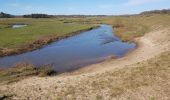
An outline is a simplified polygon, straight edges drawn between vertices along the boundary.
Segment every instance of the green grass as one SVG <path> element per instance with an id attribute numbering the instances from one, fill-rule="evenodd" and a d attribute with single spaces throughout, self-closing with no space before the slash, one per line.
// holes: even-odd
<path id="1" fill-rule="evenodd" d="M 26 44 L 31 43 L 37 39 L 43 36 L 49 35 L 62 36 L 68 35 L 70 33 L 86 29 L 96 26 L 93 24 L 89 24 L 75 23 L 71 24 L 67 23 L 64 23 L 58 19 L 30 19 L 18 18 L 14 18 L 12 19 L 0 19 L 0 48 L 16 48 Z M 28 24 L 28 26 L 21 28 L 13 29 L 9 26 L 16 23 L 23 23 Z"/>

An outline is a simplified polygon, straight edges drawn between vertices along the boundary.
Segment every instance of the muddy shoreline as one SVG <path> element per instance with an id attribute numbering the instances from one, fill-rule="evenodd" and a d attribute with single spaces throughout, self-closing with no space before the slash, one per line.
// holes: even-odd
<path id="1" fill-rule="evenodd" d="M 57 36 L 53 35 L 45 36 L 41 37 L 35 41 L 29 44 L 27 44 L 18 48 L 14 49 L 2 48 L 0 48 L 0 57 L 15 55 L 24 53 L 33 51 L 37 49 L 40 49 L 46 45 L 50 44 L 50 43 L 58 41 L 64 39 L 71 37 L 75 35 L 77 35 L 83 32 L 92 30 L 99 27 L 100 26 L 96 26 L 86 29 L 70 33 L 70 34 L 63 36 Z"/>

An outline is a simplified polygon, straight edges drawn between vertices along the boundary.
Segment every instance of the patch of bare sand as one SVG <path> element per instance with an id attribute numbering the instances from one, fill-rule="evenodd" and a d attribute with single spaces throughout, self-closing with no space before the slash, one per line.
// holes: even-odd
<path id="1" fill-rule="evenodd" d="M 137 49 L 130 53 L 125 57 L 115 60 L 108 60 L 102 63 L 92 65 L 74 72 L 53 77 L 47 77 L 43 78 L 37 77 L 32 77 L 12 84 L 6 85 L 0 85 L 0 94 L 10 96 L 14 99 L 18 100 L 28 100 L 26 99 L 35 100 L 54 100 L 61 99 L 68 100 L 73 99 L 82 100 L 103 99 L 107 100 L 112 99 L 123 99 L 121 100 L 131 99 L 128 97 L 133 97 L 132 99 L 145 100 L 149 96 L 156 95 L 159 99 L 163 98 L 164 100 L 168 99 L 167 95 L 160 94 L 166 91 L 160 92 L 162 91 L 156 92 L 151 92 L 155 89 L 159 89 L 158 85 L 154 86 L 148 86 L 142 81 L 133 81 L 133 74 L 130 78 L 130 83 L 135 83 L 135 87 L 139 85 L 135 90 L 128 90 L 125 91 L 121 88 L 128 88 L 132 86 L 130 85 L 126 86 L 124 82 L 129 81 L 129 76 L 127 79 L 126 76 L 131 75 L 132 71 L 127 71 L 119 72 L 120 69 L 125 70 L 132 67 L 139 67 L 135 64 L 146 61 L 166 51 L 170 51 L 170 29 L 168 28 L 162 30 L 151 32 L 147 34 L 143 37 L 136 39 L 136 40 L 139 45 Z M 146 76 L 141 78 L 144 80 L 156 80 L 153 75 L 152 78 Z M 157 82 L 159 82 L 159 77 L 156 77 Z M 114 77 L 115 73 L 119 75 Z M 166 84 L 168 86 L 170 86 L 167 82 Z M 145 89 L 141 87 L 144 85 Z M 138 84 L 143 84 L 142 86 Z"/>

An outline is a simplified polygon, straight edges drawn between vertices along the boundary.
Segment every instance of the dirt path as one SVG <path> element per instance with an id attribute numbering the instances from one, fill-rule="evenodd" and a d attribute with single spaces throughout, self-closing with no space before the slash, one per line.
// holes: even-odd
<path id="1" fill-rule="evenodd" d="M 88 85 L 85 85 L 90 83 L 92 82 L 95 76 L 95 79 L 100 79 L 100 78 L 96 76 L 102 76 L 102 75 L 112 71 L 129 67 L 137 67 L 133 65 L 137 64 L 135 63 L 146 61 L 166 51 L 170 50 L 170 28 L 167 28 L 162 30 L 151 32 L 140 38 L 136 39 L 139 45 L 138 49 L 130 53 L 125 57 L 116 60 L 112 59 L 106 61 L 102 63 L 92 65 L 88 67 L 79 70 L 70 74 L 71 73 L 65 73 L 65 74 L 53 77 L 40 78 L 38 77 L 33 77 L 8 85 L 1 85 L 0 88 L 0 92 L 1 90 L 5 94 L 11 95 L 13 99 L 28 100 L 26 99 L 35 100 L 52 100 L 63 99 L 63 98 L 66 100 L 70 98 L 74 98 L 70 94 L 76 94 L 76 99 L 79 100 L 83 100 L 89 98 L 93 99 L 92 98 L 99 93 L 107 99 L 107 93 L 109 89 L 96 90 L 94 91 L 92 87 Z M 102 81 L 106 80 L 108 79 L 103 76 Z M 86 82 L 82 84 L 83 80 L 84 81 Z M 94 85 L 95 86 L 96 85 L 92 83 L 92 85 Z M 83 90 L 85 89 L 90 89 L 88 90 Z M 113 88 L 116 89 L 118 88 Z"/>

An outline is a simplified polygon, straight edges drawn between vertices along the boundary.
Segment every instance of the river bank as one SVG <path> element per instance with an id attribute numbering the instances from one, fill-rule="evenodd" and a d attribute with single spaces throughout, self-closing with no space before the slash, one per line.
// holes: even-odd
<path id="1" fill-rule="evenodd" d="M 7 49 L 9 48 L 3 49 L 5 48 L 0 48 L 0 57 L 15 55 L 25 53 L 25 52 L 29 52 L 34 50 L 39 49 L 46 45 L 51 43 L 57 41 L 71 37 L 78 34 L 82 32 L 88 31 L 98 27 L 100 26 L 96 26 L 94 27 L 93 27 L 81 30 L 67 34 L 63 36 L 57 36 L 53 35 L 45 36 L 41 37 L 35 41 L 29 44 L 25 44 L 25 45 L 18 48 L 12 49 Z"/>

